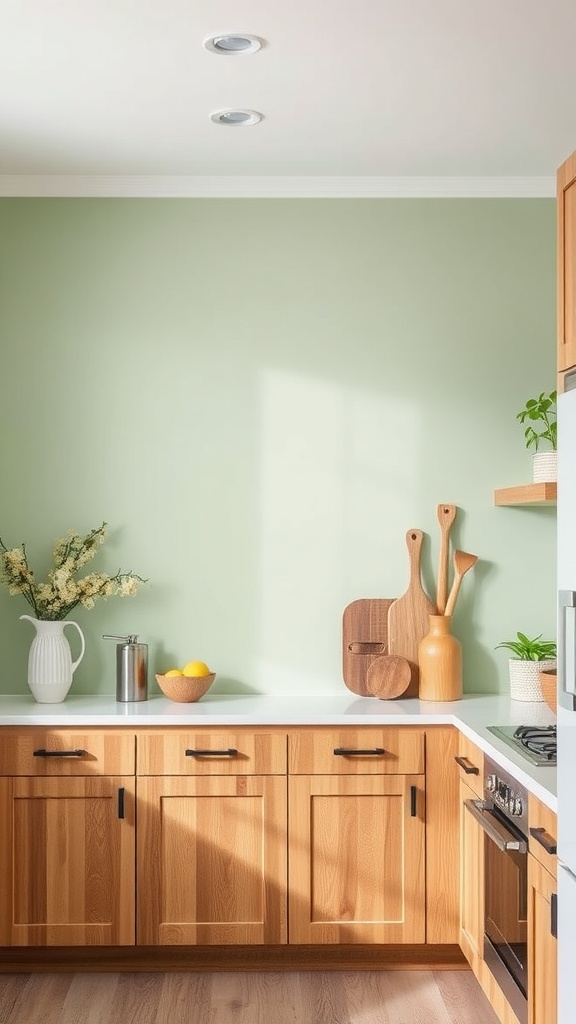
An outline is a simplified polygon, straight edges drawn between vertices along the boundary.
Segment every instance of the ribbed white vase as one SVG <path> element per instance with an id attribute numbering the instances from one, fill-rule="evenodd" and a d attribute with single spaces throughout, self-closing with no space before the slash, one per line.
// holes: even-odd
<path id="1" fill-rule="evenodd" d="M 65 700 L 71 686 L 74 671 L 82 659 L 85 649 L 84 636 L 79 626 L 71 620 L 59 621 L 38 620 L 28 615 L 23 615 L 19 618 L 32 622 L 36 629 L 36 634 L 30 648 L 28 662 L 28 685 L 37 703 L 59 703 Z M 81 643 L 81 651 L 77 661 L 72 661 L 70 646 L 64 634 L 64 628 L 69 625 L 74 626 L 79 632 Z"/>

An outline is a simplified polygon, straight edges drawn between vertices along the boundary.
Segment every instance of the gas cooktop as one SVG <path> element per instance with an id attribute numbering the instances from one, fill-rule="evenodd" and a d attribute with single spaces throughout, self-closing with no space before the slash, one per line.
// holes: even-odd
<path id="1" fill-rule="evenodd" d="M 489 731 L 500 738 L 519 753 L 534 766 L 556 766 L 556 725 L 544 726 L 524 726 L 497 726 L 487 727 Z"/>

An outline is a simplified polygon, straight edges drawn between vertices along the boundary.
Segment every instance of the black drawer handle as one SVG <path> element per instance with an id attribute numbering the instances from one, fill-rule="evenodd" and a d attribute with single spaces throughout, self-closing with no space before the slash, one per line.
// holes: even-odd
<path id="1" fill-rule="evenodd" d="M 417 817 L 417 788 L 414 784 L 410 787 L 411 799 L 411 810 L 410 812 L 412 817 Z"/>
<path id="2" fill-rule="evenodd" d="M 386 752 L 384 748 L 375 747 L 370 749 L 344 748 L 335 748 L 332 753 L 337 756 L 350 756 L 373 755 L 384 755 Z"/>
<path id="3" fill-rule="evenodd" d="M 238 750 L 234 748 L 229 748 L 224 750 L 202 749 L 185 749 L 185 756 L 190 757 L 221 756 L 234 757 L 238 755 Z"/>
<path id="4" fill-rule="evenodd" d="M 558 938 L 557 904 L 557 894 L 553 893 L 551 896 L 551 917 L 550 928 L 551 934 L 554 938 Z"/>
<path id="5" fill-rule="evenodd" d="M 465 757 L 455 756 L 455 760 L 459 766 L 463 768 L 464 772 L 467 774 L 479 775 L 479 768 L 474 765 Z"/>
<path id="6" fill-rule="evenodd" d="M 53 750 L 39 749 L 32 752 L 34 757 L 81 757 L 85 755 L 86 751 L 82 749 L 70 750 Z"/>
<path id="7" fill-rule="evenodd" d="M 125 787 L 118 787 L 118 819 L 125 819 Z"/>
<path id="8" fill-rule="evenodd" d="M 535 827 L 529 829 L 531 835 L 549 854 L 553 855 L 557 853 L 556 839 L 548 833 L 546 831 L 543 827 Z"/>

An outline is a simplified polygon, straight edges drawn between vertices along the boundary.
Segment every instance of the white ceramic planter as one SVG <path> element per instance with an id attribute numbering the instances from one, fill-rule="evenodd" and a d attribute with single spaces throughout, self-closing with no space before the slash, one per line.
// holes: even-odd
<path id="1" fill-rule="evenodd" d="M 510 696 L 512 700 L 531 702 L 544 702 L 539 676 L 540 672 L 547 670 L 556 669 L 556 659 L 548 659 L 541 661 L 534 661 L 515 659 L 509 659 Z"/>
<path id="2" fill-rule="evenodd" d="M 557 451 L 548 451 L 533 454 L 533 482 L 537 483 L 556 482 L 557 478 Z"/>

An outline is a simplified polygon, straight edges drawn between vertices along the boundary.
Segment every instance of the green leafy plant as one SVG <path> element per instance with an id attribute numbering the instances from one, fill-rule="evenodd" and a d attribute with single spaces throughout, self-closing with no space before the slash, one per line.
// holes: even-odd
<path id="1" fill-rule="evenodd" d="M 89 573 L 79 579 L 75 578 L 78 570 L 93 558 L 105 539 L 107 531 L 106 522 L 83 537 L 71 529 L 66 536 L 55 541 L 53 551 L 53 564 L 45 582 L 38 581 L 28 563 L 28 558 L 25 544 L 15 548 L 8 548 L 0 538 L 0 578 L 7 586 L 10 594 L 23 596 L 31 607 L 37 619 L 49 621 L 63 620 L 79 603 L 90 610 L 98 597 L 105 599 L 111 596 L 130 596 L 136 594 L 140 584 L 148 581 L 132 572 L 118 572 L 113 576 L 100 572 Z"/>
<path id="2" fill-rule="evenodd" d="M 523 425 L 528 419 L 528 424 L 524 432 L 526 449 L 534 448 L 534 452 L 537 452 L 541 442 L 547 442 L 554 452 L 557 448 L 557 434 L 556 407 L 557 391 L 552 391 L 548 395 L 544 392 L 536 398 L 529 399 L 526 403 L 525 408 L 518 413 L 516 417 Z M 532 425 L 534 423 L 544 427 L 540 432 Z"/>
<path id="3" fill-rule="evenodd" d="M 541 640 L 542 634 L 530 640 L 524 633 L 517 632 L 517 640 L 504 641 L 498 644 L 495 649 L 502 648 L 506 648 L 512 652 L 516 659 L 527 661 L 542 661 L 556 658 L 556 645 L 555 641 L 549 640 Z"/>

